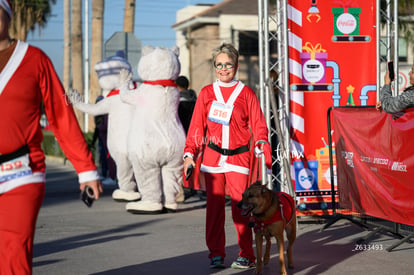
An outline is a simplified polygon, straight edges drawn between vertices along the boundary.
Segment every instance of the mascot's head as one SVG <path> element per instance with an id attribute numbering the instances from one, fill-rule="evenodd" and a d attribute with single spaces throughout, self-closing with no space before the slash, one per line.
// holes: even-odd
<path id="1" fill-rule="evenodd" d="M 174 46 L 170 49 L 162 47 L 146 46 L 142 48 L 142 54 L 139 62 L 138 63 L 138 73 L 140 77 L 143 81 L 168 80 L 168 79 L 175 80 L 179 76 L 180 70 L 180 63 L 178 58 L 179 54 L 179 48 L 176 46 Z"/>
<path id="2" fill-rule="evenodd" d="M 95 70 L 98 76 L 99 84 L 103 90 L 107 93 L 112 90 L 119 89 L 120 85 L 119 72 L 123 69 L 125 69 L 132 73 L 132 68 L 128 61 L 125 58 L 125 53 L 121 50 L 116 52 L 116 54 L 107 58 L 100 62 L 95 65 Z"/>

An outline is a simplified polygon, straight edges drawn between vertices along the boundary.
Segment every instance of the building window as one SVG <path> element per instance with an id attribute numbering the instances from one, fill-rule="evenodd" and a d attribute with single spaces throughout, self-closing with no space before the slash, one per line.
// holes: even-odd
<path id="1" fill-rule="evenodd" d="M 398 51 L 399 59 L 397 59 L 401 62 L 407 62 L 408 58 L 407 57 L 407 41 L 403 38 L 400 37 L 398 43 L 399 43 L 399 47 Z M 381 58 L 384 60 L 386 60 L 386 56 L 387 54 L 386 49 L 387 51 L 385 44 L 386 46 L 387 37 L 381 37 L 382 44 L 381 42 L 380 47 Z"/>
<path id="2" fill-rule="evenodd" d="M 240 55 L 249 56 L 258 56 L 259 51 L 258 46 L 258 32 L 254 31 L 244 31 L 238 30 L 239 36 L 239 51 Z M 276 41 L 272 40 L 269 45 L 270 49 L 276 49 Z"/>

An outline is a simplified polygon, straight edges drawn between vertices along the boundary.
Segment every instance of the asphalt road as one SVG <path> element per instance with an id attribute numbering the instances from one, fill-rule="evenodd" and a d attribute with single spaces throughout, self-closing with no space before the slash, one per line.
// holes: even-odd
<path id="1" fill-rule="evenodd" d="M 125 204 L 114 202 L 110 197 L 115 186 L 107 186 L 101 199 L 88 209 L 79 199 L 79 191 L 75 173 L 70 164 L 63 165 L 62 161 L 48 160 L 47 162 L 47 173 L 46 196 L 38 218 L 34 247 L 33 270 L 35 275 L 69 275 L 98 274 L 102 275 L 131 274 L 187 274 L 191 275 L 216 274 L 252 274 L 253 270 L 235 270 L 228 267 L 238 254 L 237 240 L 231 219 L 230 208 L 226 207 L 226 236 L 227 240 L 225 265 L 229 268 L 215 270 L 209 269 L 208 252 L 204 241 L 205 223 L 205 201 L 196 196 L 191 197 L 181 204 L 177 213 L 154 215 L 134 215 L 125 211 Z M 399 240 L 388 234 L 376 234 L 368 239 L 366 246 L 358 246 L 357 241 L 371 233 L 346 220 L 342 220 L 321 231 L 324 224 L 307 220 L 299 221 L 298 236 L 294 246 L 295 269 L 289 270 L 290 274 L 414 274 L 414 243 L 405 243 L 389 252 L 385 250 Z M 275 241 L 273 241 L 270 264 L 265 267 L 264 274 L 278 274 L 279 267 Z"/>

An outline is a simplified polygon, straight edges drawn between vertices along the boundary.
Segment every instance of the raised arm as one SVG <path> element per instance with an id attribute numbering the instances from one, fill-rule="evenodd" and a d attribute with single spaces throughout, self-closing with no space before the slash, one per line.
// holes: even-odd
<path id="1" fill-rule="evenodd" d="M 132 77 L 132 73 L 131 73 L 127 70 L 124 69 L 120 71 L 120 84 L 121 82 L 120 89 L 120 97 L 123 102 L 128 104 L 135 105 L 136 105 L 137 99 L 138 94 L 137 96 L 138 84 L 135 89 L 131 89 L 131 86 L 133 86 Z"/>
<path id="2" fill-rule="evenodd" d="M 82 98 L 80 95 L 78 91 L 74 90 L 69 93 L 69 97 L 70 101 L 75 108 L 81 111 L 89 114 L 94 116 L 101 115 L 109 113 L 109 110 L 110 102 L 109 98 L 105 98 L 102 100 L 95 104 L 89 104 L 82 102 Z"/>

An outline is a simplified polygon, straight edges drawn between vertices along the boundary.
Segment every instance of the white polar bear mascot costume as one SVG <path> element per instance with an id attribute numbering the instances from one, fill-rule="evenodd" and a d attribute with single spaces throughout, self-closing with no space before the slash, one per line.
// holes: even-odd
<path id="1" fill-rule="evenodd" d="M 136 107 L 132 121 L 132 126 L 129 133 L 128 146 L 129 156 L 132 163 L 139 190 L 142 197 L 139 202 L 131 202 L 126 205 L 126 211 L 136 214 L 156 214 L 164 212 L 175 212 L 177 208 L 176 196 L 180 190 L 182 183 L 183 162 L 182 158 L 185 142 L 185 133 L 178 116 L 179 92 L 174 81 L 180 73 L 179 48 L 175 46 L 170 49 L 159 47 L 145 46 L 142 50 L 142 55 L 138 65 L 138 74 L 142 80 L 142 84 L 137 89 L 132 91 L 128 90 L 128 84 L 132 75 L 126 71 L 120 73 L 123 84 L 120 90 L 122 100 Z"/>
<path id="2" fill-rule="evenodd" d="M 115 163 L 117 168 L 117 177 L 119 189 L 114 190 L 112 196 L 115 201 L 127 201 L 127 202 L 139 200 L 141 196 L 137 189 L 137 185 L 135 181 L 133 172 L 132 165 L 128 158 L 127 140 L 134 109 L 132 106 L 121 101 L 119 94 L 120 80 L 119 73 L 122 69 L 132 72 L 131 66 L 124 57 L 123 51 L 118 51 L 115 55 L 107 58 L 95 65 L 95 70 L 98 75 L 99 84 L 103 90 L 105 97 L 104 99 L 95 104 L 81 103 L 79 94 L 75 91 L 70 94 L 71 101 L 74 107 L 93 116 L 108 114 L 108 120 L 107 143 L 108 151 Z"/>

